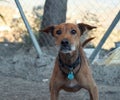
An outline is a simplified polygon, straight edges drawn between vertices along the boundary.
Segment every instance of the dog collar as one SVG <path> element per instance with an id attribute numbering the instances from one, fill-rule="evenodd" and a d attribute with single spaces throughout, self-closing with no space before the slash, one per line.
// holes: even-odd
<path id="1" fill-rule="evenodd" d="M 70 65 L 63 63 L 63 62 L 60 57 L 60 54 L 59 56 L 59 66 L 61 71 L 65 74 L 66 74 L 68 79 L 70 80 L 74 79 L 75 74 L 74 70 L 80 63 L 80 56 L 78 56 L 76 60 L 74 61 L 76 62 L 74 62 Z M 62 69 L 64 68 L 68 70 L 70 71 L 67 73 Z M 77 73 L 79 70 L 76 72 Z M 79 67 L 79 69 L 80 69 L 80 68 Z"/>

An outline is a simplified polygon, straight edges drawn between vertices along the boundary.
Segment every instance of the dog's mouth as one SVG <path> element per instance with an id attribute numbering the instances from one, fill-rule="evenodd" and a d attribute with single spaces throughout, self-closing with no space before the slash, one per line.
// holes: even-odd
<path id="1" fill-rule="evenodd" d="M 60 52 L 65 53 L 70 53 L 75 50 L 75 46 L 76 45 L 72 44 L 71 43 L 68 39 L 64 38 L 61 42 L 60 47 Z"/>
<path id="2" fill-rule="evenodd" d="M 61 45 L 60 48 L 60 52 L 65 53 L 69 53 L 75 50 L 75 46 L 69 45 L 63 46 L 65 45 Z"/>

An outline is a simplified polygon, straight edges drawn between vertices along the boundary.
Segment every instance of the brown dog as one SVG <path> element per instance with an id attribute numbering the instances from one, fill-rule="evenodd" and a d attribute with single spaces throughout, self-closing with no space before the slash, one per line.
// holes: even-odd
<path id="1" fill-rule="evenodd" d="M 88 63 L 83 50 L 83 46 L 88 42 L 92 39 L 85 40 L 87 41 L 83 43 L 83 45 L 80 42 L 80 36 L 88 31 L 96 27 L 81 23 L 76 25 L 71 23 L 61 23 L 63 24 L 50 26 L 40 31 L 43 31 L 41 32 L 51 33 L 56 40 L 55 43 L 60 47 L 58 55 L 56 59 L 54 68 L 50 82 L 50 88 L 51 96 L 51 100 L 58 100 L 58 95 L 60 90 L 63 89 L 66 91 L 73 92 L 75 92 L 81 89 L 82 88 L 87 89 L 90 95 L 90 100 L 98 100 L 98 91 L 95 83 L 92 77 L 91 71 L 90 71 Z"/>

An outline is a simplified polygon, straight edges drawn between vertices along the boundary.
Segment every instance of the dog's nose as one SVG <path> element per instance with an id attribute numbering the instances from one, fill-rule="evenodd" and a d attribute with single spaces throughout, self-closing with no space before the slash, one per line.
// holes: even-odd
<path id="1" fill-rule="evenodd" d="M 69 44 L 69 43 L 68 39 L 63 39 L 61 42 L 62 45 L 65 46 Z"/>

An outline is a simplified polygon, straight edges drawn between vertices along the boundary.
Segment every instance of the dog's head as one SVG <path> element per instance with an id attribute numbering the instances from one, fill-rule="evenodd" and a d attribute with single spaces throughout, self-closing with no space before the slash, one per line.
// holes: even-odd
<path id="1" fill-rule="evenodd" d="M 87 32 L 88 31 L 94 29 L 92 28 L 96 28 L 96 27 L 81 23 L 76 25 L 77 24 L 67 23 L 61 23 L 63 24 L 49 26 L 46 28 L 42 30 L 39 30 L 42 32 L 49 33 L 53 34 L 52 35 L 55 39 L 56 46 L 57 44 L 60 48 L 60 52 L 65 53 L 69 53 L 76 50 L 78 48 L 80 41 L 80 36 Z"/>

